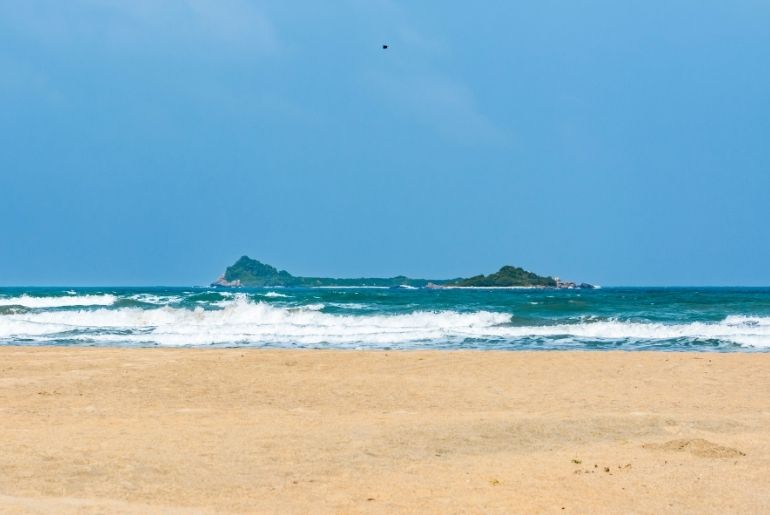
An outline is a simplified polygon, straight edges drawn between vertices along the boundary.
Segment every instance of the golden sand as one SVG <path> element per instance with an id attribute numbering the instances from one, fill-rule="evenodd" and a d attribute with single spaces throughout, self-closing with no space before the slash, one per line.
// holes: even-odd
<path id="1" fill-rule="evenodd" d="M 575 352 L 368 352 L 154 349 L 105 349 L 0 347 L 0 513 L 354 513 L 358 512 L 517 513 L 770 513 L 770 354 L 707 354 Z"/>

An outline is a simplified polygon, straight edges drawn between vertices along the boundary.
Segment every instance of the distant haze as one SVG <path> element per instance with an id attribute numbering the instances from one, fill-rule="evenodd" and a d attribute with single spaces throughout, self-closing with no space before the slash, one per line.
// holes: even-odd
<path id="1" fill-rule="evenodd" d="M 297 275 L 343 277 L 404 275 L 444 278 L 490 273 L 509 263 L 540 274 L 605 285 L 770 285 L 770 47 L 770 3 L 747 0 L 724 2 L 418 2 L 390 1 L 289 2 L 236 0 L 69 0 L 0 1 L 0 285 L 207 284 L 244 253 Z"/>

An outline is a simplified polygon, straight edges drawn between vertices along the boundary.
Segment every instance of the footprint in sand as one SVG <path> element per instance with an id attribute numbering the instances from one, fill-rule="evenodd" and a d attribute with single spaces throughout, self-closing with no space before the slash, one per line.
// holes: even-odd
<path id="1" fill-rule="evenodd" d="M 698 457 L 711 458 L 734 458 L 746 455 L 738 449 L 719 445 L 704 439 L 678 439 L 659 444 L 651 443 L 641 446 L 646 449 L 680 452 L 688 452 Z"/>

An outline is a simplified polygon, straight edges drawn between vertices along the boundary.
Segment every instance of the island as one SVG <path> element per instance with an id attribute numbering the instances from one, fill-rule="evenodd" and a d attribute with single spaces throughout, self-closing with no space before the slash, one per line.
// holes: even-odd
<path id="1" fill-rule="evenodd" d="M 417 279 L 401 276 L 386 278 L 334 278 L 294 276 L 285 270 L 281 270 L 244 255 L 226 269 L 225 273 L 212 283 L 211 287 L 380 287 L 403 288 L 500 288 L 509 287 L 560 288 L 595 288 L 592 284 L 563 281 L 556 277 L 542 276 L 518 267 L 506 265 L 497 272 L 487 275 L 478 275 L 467 278 L 443 279 Z"/>

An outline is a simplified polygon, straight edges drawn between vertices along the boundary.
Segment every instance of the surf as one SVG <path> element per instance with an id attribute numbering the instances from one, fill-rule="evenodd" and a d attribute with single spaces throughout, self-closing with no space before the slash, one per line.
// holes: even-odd
<path id="1" fill-rule="evenodd" d="M 23 306 L 22 300 L 35 307 L 0 311 L 0 343 L 168 346 L 246 346 L 376 348 L 486 348 L 503 349 L 608 348 L 659 348 L 682 349 L 712 345 L 724 349 L 733 346 L 756 349 L 770 349 L 770 316 L 728 315 L 719 320 L 676 323 L 623 320 L 617 317 L 599 318 L 593 316 L 550 320 L 522 318 L 511 312 L 488 309 L 420 309 L 419 302 L 406 312 L 387 312 L 373 303 L 345 302 L 319 303 L 318 295 L 306 294 L 303 303 L 289 302 L 286 297 L 239 293 L 227 296 L 192 293 L 187 295 L 158 295 L 141 297 L 158 302 L 165 298 L 170 304 L 123 305 L 116 295 L 110 294 L 38 297 L 20 296 L 1 299 L 8 306 Z M 138 298 L 133 294 L 124 298 Z"/>

